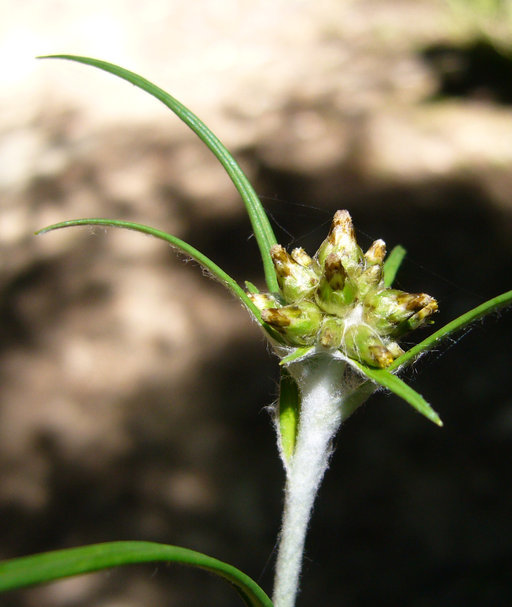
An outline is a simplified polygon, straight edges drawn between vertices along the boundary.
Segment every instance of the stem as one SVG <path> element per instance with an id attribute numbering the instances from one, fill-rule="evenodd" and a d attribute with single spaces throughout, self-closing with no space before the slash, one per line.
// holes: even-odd
<path id="1" fill-rule="evenodd" d="M 320 355 L 289 366 L 289 371 L 294 377 L 299 387 L 301 395 L 300 421 L 294 454 L 285 467 L 287 473 L 283 519 L 276 568 L 273 600 L 275 607 L 294 607 L 298 589 L 307 529 L 314 502 L 320 483 L 327 468 L 332 450 L 331 442 L 347 413 L 342 406 L 351 389 L 344 380 L 346 362 Z"/>

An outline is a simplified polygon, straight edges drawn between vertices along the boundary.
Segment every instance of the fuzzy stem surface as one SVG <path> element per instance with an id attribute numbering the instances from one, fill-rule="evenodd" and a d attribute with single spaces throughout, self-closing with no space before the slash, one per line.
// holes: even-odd
<path id="1" fill-rule="evenodd" d="M 290 365 L 289 370 L 294 377 L 300 390 L 301 402 L 300 420 L 294 454 L 285 465 L 287 475 L 286 482 L 283 517 L 275 575 L 273 600 L 275 607 L 294 607 L 298 590 L 307 530 L 316 495 L 321 482 L 328 465 L 332 449 L 331 443 L 345 416 L 343 405 L 347 395 L 343 390 L 349 391 L 344 380 L 345 376 L 346 362 L 320 356 L 301 363 Z"/>

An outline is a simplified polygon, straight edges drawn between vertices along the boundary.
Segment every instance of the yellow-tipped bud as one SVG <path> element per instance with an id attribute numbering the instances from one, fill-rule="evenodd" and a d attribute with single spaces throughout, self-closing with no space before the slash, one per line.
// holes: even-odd
<path id="1" fill-rule="evenodd" d="M 260 310 L 264 310 L 270 308 L 274 308 L 280 305 L 275 298 L 271 295 L 266 293 L 248 293 L 248 296 L 251 300 L 256 306 Z"/>
<path id="2" fill-rule="evenodd" d="M 378 264 L 382 264 L 384 260 L 386 253 L 386 247 L 385 242 L 381 239 L 377 239 L 379 240 L 374 241 L 370 247 L 364 255 L 366 261 L 368 265 Z"/>
<path id="3" fill-rule="evenodd" d="M 371 366 L 384 368 L 390 364 L 394 359 L 393 355 L 386 347 L 383 341 L 375 330 L 365 324 L 356 324 L 351 326 L 345 331 L 343 340 L 346 353 L 351 357 Z"/>
<path id="4" fill-rule="evenodd" d="M 332 349 L 333 348 L 338 349 L 342 343 L 345 323 L 344 320 L 331 316 L 325 318 L 318 335 L 318 340 L 319 344 L 326 348 Z"/>
<path id="5" fill-rule="evenodd" d="M 304 267 L 308 267 L 312 266 L 315 262 L 313 258 L 308 255 L 304 250 L 304 249 L 299 247 L 292 250 L 291 255 L 292 259 L 302 266 Z"/>
<path id="6" fill-rule="evenodd" d="M 361 261 L 362 257 L 362 253 L 357 243 L 351 217 L 347 210 L 340 210 L 335 213 L 329 234 L 321 245 L 317 252 L 316 257 L 321 267 L 323 267 L 328 256 L 332 253 L 338 253 L 345 268 L 350 273 Z"/>
<path id="7" fill-rule="evenodd" d="M 295 256 L 302 260 L 299 262 L 286 252 L 286 250 L 280 245 L 275 245 L 271 248 L 270 252 L 276 271 L 278 282 L 285 300 L 289 303 L 294 303 L 311 296 L 319 282 L 318 274 L 313 264 L 303 265 L 302 261 L 305 261 L 304 255 L 296 252 Z"/>
<path id="8" fill-rule="evenodd" d="M 316 338 L 322 318 L 322 314 L 318 307 L 312 302 L 304 301 L 297 304 L 293 304 L 277 308 L 271 308 L 262 311 L 262 319 L 272 326 L 286 338 L 290 345 L 299 345 L 301 346 L 313 344 Z"/>

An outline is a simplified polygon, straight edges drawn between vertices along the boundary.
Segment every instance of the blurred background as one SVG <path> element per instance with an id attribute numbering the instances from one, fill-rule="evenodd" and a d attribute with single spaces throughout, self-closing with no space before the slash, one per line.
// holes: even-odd
<path id="1" fill-rule="evenodd" d="M 129 232 L 74 229 L 35 238 L 34 230 L 63 219 L 100 216 L 137 221 L 171 232 L 205 252 L 234 277 L 263 285 L 256 244 L 237 192 L 209 152 L 166 108 L 134 87 L 94 69 L 61 61 L 35 61 L 35 55 L 61 52 L 96 56 L 135 70 L 175 94 L 216 132 L 245 168 L 271 217 L 280 243 L 316 251 L 337 208 L 351 211 L 362 247 L 378 237 L 409 250 L 396 284 L 407 291 L 425 291 L 440 300 L 437 326 L 512 286 L 512 2 L 505 0 L 291 0 L 101 1 L 1 0 L 0 7 L 0 558 L 83 544 L 122 539 L 152 540 L 192 547 L 237 565 L 270 591 L 282 497 L 283 475 L 267 410 L 277 395 L 278 366 L 254 323 L 222 287 L 206 279 L 199 268 L 176 257 L 163 243 Z M 405 378 L 431 401 L 446 424 L 440 431 L 392 395 L 376 394 L 341 430 L 310 529 L 300 605 L 356 607 L 379 604 L 446 607 L 511 605 L 512 533 L 510 463 L 512 452 L 511 315 L 507 311 L 475 324 L 461 342 L 425 356 Z M 238 604 L 236 595 L 220 581 L 199 572 L 164 565 L 127 568 L 1 596 L 4 607 L 138 607 L 143 605 L 224 607 Z"/>

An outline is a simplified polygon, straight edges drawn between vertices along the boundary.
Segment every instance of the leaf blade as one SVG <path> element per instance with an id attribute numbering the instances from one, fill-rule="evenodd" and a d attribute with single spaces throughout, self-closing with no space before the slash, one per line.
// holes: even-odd
<path id="1" fill-rule="evenodd" d="M 356 363 L 361 372 L 369 378 L 383 387 L 389 390 L 404 400 L 428 419 L 439 426 L 444 426 L 439 416 L 422 396 L 397 376 L 391 373 L 386 369 L 376 369 L 368 367 L 359 363 Z"/>
<path id="2" fill-rule="evenodd" d="M 281 368 L 278 417 L 280 445 L 285 463 L 289 463 L 294 453 L 298 428 L 300 413 L 300 400 L 299 389 L 294 379 L 285 368 Z"/>
<path id="3" fill-rule="evenodd" d="M 192 112 L 184 105 L 171 95 L 153 83 L 139 75 L 124 68 L 108 62 L 83 56 L 63 54 L 38 57 L 44 59 L 63 59 L 92 66 L 112 74 L 130 83 L 146 92 L 160 101 L 175 113 L 205 144 L 217 158 L 229 176 L 241 196 L 246 207 L 261 255 L 267 285 L 270 292 L 278 292 L 279 288 L 273 263 L 270 254 L 270 248 L 277 242 L 268 218 L 260 201 L 250 182 L 236 161 L 224 145 L 210 129 Z"/>
<path id="4" fill-rule="evenodd" d="M 400 245 L 396 245 L 392 250 L 385 261 L 383 267 L 384 283 L 386 287 L 391 287 L 395 279 L 396 275 L 403 260 L 406 254 L 405 248 Z"/>
<path id="5" fill-rule="evenodd" d="M 279 365 L 284 366 L 288 365 L 301 359 L 305 357 L 314 350 L 314 346 L 305 346 L 303 347 L 297 347 L 292 350 L 289 354 L 285 356 L 280 360 Z"/>
<path id="6" fill-rule="evenodd" d="M 38 235 L 59 229 L 70 227 L 89 226 L 97 226 L 121 228 L 132 230 L 152 236 L 162 240 L 189 256 L 206 269 L 241 301 L 252 313 L 260 324 L 264 324 L 261 318 L 261 313 L 237 282 L 216 264 L 206 256 L 192 246 L 180 239 L 172 235 L 152 227 L 132 222 L 121 220 L 115 220 L 100 218 L 85 218 L 56 223 L 37 231 L 36 234 Z"/>
<path id="7" fill-rule="evenodd" d="M 248 576 L 233 566 L 198 552 L 180 547 L 150 542 L 113 542 L 55 551 L 0 562 L 0 592 L 6 591 L 55 580 L 123 565 L 148 562 L 175 562 L 209 571 L 227 580 L 233 585 L 248 607 L 272 607 L 272 603 L 264 591 Z"/>

